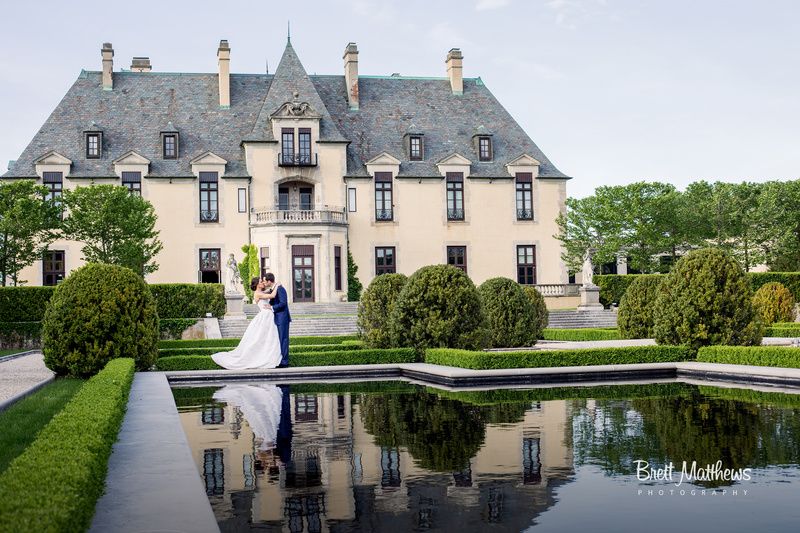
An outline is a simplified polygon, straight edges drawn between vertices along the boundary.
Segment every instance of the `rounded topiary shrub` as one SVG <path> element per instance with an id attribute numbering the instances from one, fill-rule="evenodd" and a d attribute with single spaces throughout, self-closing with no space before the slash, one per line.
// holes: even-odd
<path id="1" fill-rule="evenodd" d="M 533 305 L 533 311 L 532 322 L 530 326 L 531 330 L 536 334 L 536 339 L 542 338 L 543 330 L 548 327 L 549 319 L 549 313 L 544 298 L 536 288 L 531 286 L 523 286 L 523 290 Z"/>
<path id="2" fill-rule="evenodd" d="M 539 333 L 531 330 L 531 326 L 534 322 L 534 310 L 531 301 L 517 282 L 507 278 L 497 277 L 485 281 L 478 289 L 490 330 L 490 345 L 497 348 L 526 346 L 535 344 Z"/>
<path id="3" fill-rule="evenodd" d="M 391 332 L 389 320 L 392 314 L 398 297 L 408 278 L 403 274 L 384 274 L 374 278 L 366 290 L 362 293 L 358 308 L 358 317 L 357 324 L 360 335 L 367 347 L 374 348 L 391 348 Z"/>
<path id="4" fill-rule="evenodd" d="M 763 328 L 752 303 L 752 290 L 745 274 L 736 261 L 720 249 L 709 248 L 691 252 L 679 260 L 660 285 L 654 311 L 654 337 L 659 344 L 684 345 L 695 351 L 705 345 L 754 345 L 760 343 Z"/>
<path id="5" fill-rule="evenodd" d="M 45 313 L 42 325 L 43 352 L 46 366 L 57 373 L 83 377 L 94 375 L 112 359 L 120 357 L 134 358 L 138 370 L 148 369 L 156 361 L 159 324 L 155 301 L 143 279 L 129 268 L 103 264 L 89 264 L 75 271 L 57 287 Z"/>
<path id="6" fill-rule="evenodd" d="M 653 337 L 654 311 L 659 288 L 665 276 L 658 274 L 650 274 L 646 275 L 640 275 L 629 285 L 621 299 L 618 314 L 618 326 L 621 336 L 628 339 L 641 339 Z"/>
<path id="7" fill-rule="evenodd" d="M 480 349 L 488 346 L 489 332 L 479 294 L 470 278 L 461 270 L 449 265 L 434 265 L 421 268 L 410 277 L 401 291 L 391 317 L 392 342 L 397 346 L 415 348 L 420 355 L 428 347 L 474 349 Z"/>
<path id="8" fill-rule="evenodd" d="M 794 309 L 795 301 L 791 292 L 782 284 L 778 282 L 771 282 L 763 285 L 756 291 L 753 297 L 753 304 L 762 322 L 767 325 L 770 325 L 777 322 L 794 322 Z"/>

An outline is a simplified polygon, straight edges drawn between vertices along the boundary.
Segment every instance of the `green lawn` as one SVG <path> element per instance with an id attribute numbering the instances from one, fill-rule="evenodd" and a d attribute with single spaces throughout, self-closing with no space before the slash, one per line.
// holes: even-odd
<path id="1" fill-rule="evenodd" d="M 22 352 L 28 350 L 22 349 L 0 349 L 0 358 L 17 353 Z"/>
<path id="2" fill-rule="evenodd" d="M 33 394 L 19 401 L 4 411 L 0 413 L 0 473 L 4 472 L 10 462 L 24 451 L 35 438 L 41 428 L 45 426 L 55 414 L 59 412 L 78 390 L 85 381 L 78 379 L 61 378 L 52 382 Z"/>

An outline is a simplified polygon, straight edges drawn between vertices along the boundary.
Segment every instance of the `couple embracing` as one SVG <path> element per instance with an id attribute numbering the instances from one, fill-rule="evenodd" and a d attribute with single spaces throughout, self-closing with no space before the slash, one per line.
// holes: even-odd
<path id="1" fill-rule="evenodd" d="M 239 344 L 233 351 L 216 353 L 211 357 L 218 365 L 226 369 L 236 370 L 249 369 L 283 368 L 289 366 L 289 325 L 291 318 L 289 311 L 287 292 L 280 284 L 275 282 L 274 274 L 269 273 L 263 278 L 252 278 L 251 288 L 254 292 L 253 301 L 259 308 L 259 312 L 250 322 Z"/>

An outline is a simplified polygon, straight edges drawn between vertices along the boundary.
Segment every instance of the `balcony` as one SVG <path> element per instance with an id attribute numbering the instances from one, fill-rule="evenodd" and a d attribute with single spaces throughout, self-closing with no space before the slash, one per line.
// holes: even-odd
<path id="1" fill-rule="evenodd" d="M 347 225 L 347 214 L 344 208 L 291 209 L 286 210 L 282 209 L 269 208 L 253 210 L 252 225 L 257 226 L 286 225 Z"/>
<path id="2" fill-rule="evenodd" d="M 302 153 L 293 154 L 280 152 L 278 155 L 278 165 L 281 167 L 316 167 L 318 164 L 318 154 Z"/>
<path id="3" fill-rule="evenodd" d="M 448 208 L 447 215 L 448 221 L 464 221 L 465 219 L 464 209 L 452 208 Z"/>
<path id="4" fill-rule="evenodd" d="M 534 219 L 533 214 L 533 210 L 531 209 L 523 209 L 519 208 L 521 209 L 517 209 L 517 220 L 532 220 Z"/>
<path id="5" fill-rule="evenodd" d="M 205 223 L 210 222 L 218 222 L 218 210 L 204 210 L 200 209 L 200 221 Z"/>

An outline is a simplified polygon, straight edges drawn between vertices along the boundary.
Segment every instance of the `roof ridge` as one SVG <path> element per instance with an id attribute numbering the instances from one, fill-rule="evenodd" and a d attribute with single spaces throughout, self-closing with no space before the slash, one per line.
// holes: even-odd
<path id="1" fill-rule="evenodd" d="M 273 140 L 272 129 L 270 125 L 271 115 L 287 102 L 293 102 L 295 93 L 303 101 L 307 102 L 321 116 L 320 129 L 320 140 L 346 140 L 336 125 L 322 99 L 293 48 L 289 40 L 274 75 L 250 135 L 247 140 Z"/>

